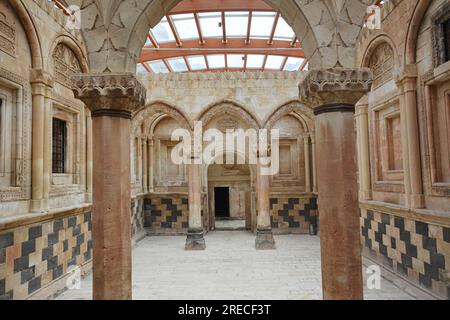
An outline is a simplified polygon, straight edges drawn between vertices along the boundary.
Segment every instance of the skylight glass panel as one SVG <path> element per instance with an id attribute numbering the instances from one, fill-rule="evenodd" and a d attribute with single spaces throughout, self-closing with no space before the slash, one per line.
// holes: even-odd
<path id="1" fill-rule="evenodd" d="M 192 70 L 196 71 L 201 70 L 206 70 L 207 68 L 206 62 L 204 56 L 190 56 L 192 57 L 187 57 L 188 62 Z"/>
<path id="2" fill-rule="evenodd" d="M 236 38 L 241 37 L 245 37 L 247 34 L 248 24 L 249 12 L 225 12 L 226 31 L 227 37 Z"/>
<path id="3" fill-rule="evenodd" d="M 147 75 L 148 73 L 148 72 L 145 68 L 140 62 L 138 65 L 137 63 L 137 67 L 136 71 L 138 75 Z"/>
<path id="4" fill-rule="evenodd" d="M 251 54 L 247 56 L 247 68 L 252 69 L 262 69 L 264 61 L 265 56 L 263 55 Z"/>
<path id="5" fill-rule="evenodd" d="M 227 57 L 227 63 L 229 68 L 244 68 L 245 59 L 245 55 L 241 54 L 228 54 Z"/>
<path id="6" fill-rule="evenodd" d="M 157 42 L 162 43 L 172 42 L 175 41 L 175 38 L 165 17 L 161 22 L 152 29 L 151 30 Z"/>
<path id="7" fill-rule="evenodd" d="M 222 37 L 223 33 L 221 16 L 221 12 L 215 12 L 213 13 L 199 13 L 199 17 L 202 33 L 204 37 Z"/>
<path id="8" fill-rule="evenodd" d="M 305 59 L 293 57 L 289 57 L 287 60 L 284 70 L 287 71 L 298 71 L 300 67 L 304 60 Z"/>
<path id="9" fill-rule="evenodd" d="M 158 74 L 161 73 L 169 73 L 169 71 L 167 67 L 163 61 L 161 60 L 155 60 L 157 61 L 148 62 L 148 65 L 154 73 Z"/>
<path id="10" fill-rule="evenodd" d="M 182 58 L 171 58 L 167 60 L 174 72 L 184 72 L 188 71 L 188 68 L 184 59 Z"/>
<path id="11" fill-rule="evenodd" d="M 285 58 L 286 57 L 274 55 L 269 55 L 266 62 L 265 68 L 267 69 L 276 70 L 280 70 Z"/>
<path id="12" fill-rule="evenodd" d="M 271 12 L 253 12 L 250 34 L 251 38 L 270 38 L 276 14 L 277 13 Z"/>
<path id="13" fill-rule="evenodd" d="M 291 40 L 294 38 L 295 34 L 291 27 L 288 24 L 281 16 L 278 21 L 277 26 L 275 30 L 274 39 L 277 40 Z"/>
<path id="14" fill-rule="evenodd" d="M 199 36 L 197 28 L 194 17 L 194 14 L 179 14 L 177 15 L 173 15 L 172 18 L 179 36 L 181 40 L 195 39 L 199 38 Z"/>
<path id="15" fill-rule="evenodd" d="M 222 54 L 216 54 L 214 55 L 209 55 L 207 56 L 208 64 L 210 69 L 221 69 L 225 68 L 225 56 Z"/>

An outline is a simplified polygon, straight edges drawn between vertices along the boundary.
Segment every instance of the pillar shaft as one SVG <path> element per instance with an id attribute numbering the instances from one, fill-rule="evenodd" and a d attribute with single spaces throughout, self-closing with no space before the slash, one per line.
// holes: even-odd
<path id="1" fill-rule="evenodd" d="M 150 192 L 154 192 L 154 141 L 155 140 L 151 139 L 149 141 L 149 167 L 148 171 L 149 179 L 149 190 Z"/>
<path id="2" fill-rule="evenodd" d="M 359 103 L 356 108 L 356 115 L 358 128 L 357 133 L 358 143 L 359 165 L 360 193 L 360 200 L 372 200 L 371 176 L 370 171 L 369 134 L 368 106 L 368 99 L 364 99 L 364 102 Z"/>
<path id="3" fill-rule="evenodd" d="M 256 186 L 257 206 L 257 232 L 255 246 L 257 250 L 264 250 L 275 249 L 275 243 L 272 232 L 270 212 L 270 176 L 265 174 L 264 171 L 269 165 L 270 158 L 266 157 L 258 157 Z"/>
<path id="4" fill-rule="evenodd" d="M 316 155 L 316 149 L 315 134 L 314 132 L 311 136 L 312 154 L 312 165 L 313 183 L 313 192 L 316 193 L 318 192 L 317 177 Z"/>
<path id="5" fill-rule="evenodd" d="M 130 183 L 130 145 L 129 141 L 130 131 L 130 119 L 105 115 L 93 117 L 93 132 L 94 155 L 93 159 L 95 166 L 93 177 L 93 254 L 94 258 L 93 265 L 94 272 L 93 291 L 95 300 L 104 299 L 110 300 L 125 299 L 131 299 L 131 219 L 130 202 L 131 198 Z"/>
<path id="6" fill-rule="evenodd" d="M 304 145 L 304 149 L 305 169 L 305 191 L 308 192 L 312 192 L 311 185 L 311 163 L 310 150 L 309 135 L 307 135 L 303 137 Z"/>
<path id="7" fill-rule="evenodd" d="M 204 233 L 202 219 L 201 193 L 200 172 L 201 165 L 195 163 L 195 159 L 191 159 L 193 163 L 188 165 L 188 189 L 189 194 L 188 198 L 189 204 L 189 228 L 186 243 L 185 250 L 204 250 L 205 246 Z"/>
<path id="8" fill-rule="evenodd" d="M 148 190 L 148 145 L 147 138 L 144 138 L 142 141 L 142 160 L 143 164 L 142 165 L 143 169 L 142 176 L 142 190 L 143 192 L 147 192 Z"/>
<path id="9" fill-rule="evenodd" d="M 145 89 L 132 74 L 117 74 L 108 73 L 93 75 L 78 75 L 73 78 L 73 90 L 76 98 L 80 99 L 88 106 L 92 113 L 93 147 L 93 220 L 92 228 L 93 250 L 93 296 L 95 300 L 124 300 L 132 298 L 131 264 L 131 192 L 130 147 L 131 113 L 145 103 Z"/>
<path id="10" fill-rule="evenodd" d="M 319 200 L 323 295 L 324 299 L 363 299 L 363 291 L 359 205 L 358 196 L 356 139 L 354 123 L 355 104 L 371 88 L 373 76 L 370 69 L 356 69 L 334 68 L 310 71 L 300 85 L 300 100 L 314 109 L 315 119 L 315 131 L 316 153 L 321 156 L 316 158 Z"/>
<path id="11" fill-rule="evenodd" d="M 316 117 L 316 123 L 317 153 L 323 155 L 317 159 L 318 178 L 320 182 L 319 187 L 321 242 L 322 271 L 324 299 L 362 299 L 363 295 L 359 212 L 358 203 L 356 149 L 355 135 L 353 122 L 355 116 L 350 112 L 334 112 L 322 114 Z"/>
<path id="12" fill-rule="evenodd" d="M 89 113 L 86 117 L 86 160 L 86 202 L 92 202 L 93 186 L 93 141 L 92 134 L 93 136 L 92 127 L 92 119 Z"/>

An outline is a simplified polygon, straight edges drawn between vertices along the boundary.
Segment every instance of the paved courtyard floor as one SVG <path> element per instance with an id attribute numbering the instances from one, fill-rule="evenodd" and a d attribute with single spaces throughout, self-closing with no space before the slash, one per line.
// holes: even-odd
<path id="1" fill-rule="evenodd" d="M 318 299 L 322 298 L 321 281 L 320 249 L 319 238 L 306 235 L 275 236 L 277 251 L 255 251 L 253 234 L 243 231 L 216 231 L 206 235 L 206 251 L 184 251 L 185 237 L 175 236 L 169 237 L 148 237 L 141 241 L 133 251 L 133 298 L 151 300 L 197 300 L 201 299 L 248 300 L 252 299 L 283 300 Z M 370 290 L 365 288 L 365 299 L 385 299 L 389 300 L 400 299 L 433 299 L 429 295 L 382 268 L 383 277 L 380 290 Z M 84 279 L 80 290 L 68 290 L 56 299 L 68 299 L 73 300 L 90 299 L 92 294 L 92 275 Z M 364 272 L 372 262 L 365 260 Z"/>

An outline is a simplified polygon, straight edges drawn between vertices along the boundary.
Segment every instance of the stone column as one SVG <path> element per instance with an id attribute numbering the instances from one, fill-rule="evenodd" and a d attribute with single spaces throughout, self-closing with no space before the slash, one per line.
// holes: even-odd
<path id="1" fill-rule="evenodd" d="M 360 219 L 358 197 L 356 149 L 354 119 L 355 104 L 364 94 L 370 90 L 372 82 L 372 73 L 370 69 L 356 69 L 335 68 L 310 71 L 300 85 L 300 101 L 314 108 L 315 120 L 316 146 L 319 157 L 317 158 L 318 186 L 320 206 L 321 249 L 322 265 L 323 293 L 324 299 L 363 299 L 363 286 L 360 235 Z"/>
<path id="2" fill-rule="evenodd" d="M 146 91 L 133 74 L 120 74 L 107 73 L 92 75 L 74 75 L 73 90 L 76 98 L 80 99 L 88 106 L 92 113 L 93 123 L 93 198 L 93 299 L 98 300 L 122 300 L 131 299 L 132 295 L 131 266 L 131 228 L 130 141 L 131 113 L 144 104 Z"/>
<path id="3" fill-rule="evenodd" d="M 149 142 L 149 166 L 148 170 L 149 180 L 149 190 L 150 192 L 154 192 L 154 141 L 153 137 L 150 137 Z"/>
<path id="4" fill-rule="evenodd" d="M 145 136 L 142 140 L 142 169 L 143 167 L 142 174 L 142 190 L 145 194 L 148 190 L 148 142 L 146 137 Z"/>
<path id="5" fill-rule="evenodd" d="M 368 105 L 368 99 L 366 94 L 356 105 L 356 119 L 358 128 L 357 132 L 359 163 L 360 194 L 360 200 L 372 200 L 371 179 L 370 167 L 369 134 Z"/>
<path id="6" fill-rule="evenodd" d="M 318 192 L 317 179 L 316 159 L 316 144 L 315 133 L 313 132 L 310 137 L 311 137 L 312 153 L 312 165 L 313 185 L 313 192 L 316 193 Z"/>
<path id="7" fill-rule="evenodd" d="M 90 112 L 86 117 L 86 174 L 86 203 L 92 203 L 93 183 L 93 144 L 92 133 L 93 135 L 92 128 L 92 118 Z"/>
<path id="8" fill-rule="evenodd" d="M 53 85 L 53 82 L 50 75 L 41 69 L 33 69 L 31 73 L 32 101 L 32 186 L 30 212 L 44 212 L 48 210 L 47 205 L 48 201 L 50 178 L 49 168 L 50 156 L 50 151 L 47 139 L 50 133 L 49 125 L 50 121 L 49 117 L 51 117 L 49 108 L 51 107 L 49 96 L 49 91 Z"/>
<path id="9" fill-rule="evenodd" d="M 257 208 L 257 232 L 255 246 L 257 250 L 268 250 L 275 249 L 275 243 L 272 230 L 270 214 L 270 176 L 262 174 L 266 168 L 267 169 L 270 164 L 270 157 L 258 157 L 256 184 Z"/>
<path id="10" fill-rule="evenodd" d="M 309 134 L 308 136 L 307 134 L 303 136 L 304 146 L 305 169 L 305 183 L 306 189 L 305 187 L 305 192 L 309 192 L 308 193 L 312 191 L 311 186 L 311 168 L 310 163 L 311 159 L 310 155 L 310 151 Z"/>
<path id="11" fill-rule="evenodd" d="M 201 198 L 201 179 L 200 175 L 201 171 L 201 166 L 198 162 L 198 157 L 194 156 L 190 159 L 192 163 L 187 165 L 188 169 L 189 203 L 189 226 L 185 248 L 187 250 L 205 250 L 205 243 L 203 225 L 201 207 L 202 207 Z"/>
<path id="12" fill-rule="evenodd" d="M 397 84 L 401 89 L 403 95 L 401 111 L 401 116 L 404 120 L 404 127 L 402 131 L 402 135 L 407 138 L 402 140 L 408 144 L 402 149 L 407 152 L 403 156 L 407 158 L 407 162 L 409 165 L 404 168 L 404 175 L 409 177 L 404 179 L 407 183 L 409 179 L 410 188 L 409 203 L 406 204 L 413 208 L 424 208 L 424 200 L 422 180 L 420 144 L 417 104 L 417 71 L 415 65 L 407 65 L 397 80 Z"/>

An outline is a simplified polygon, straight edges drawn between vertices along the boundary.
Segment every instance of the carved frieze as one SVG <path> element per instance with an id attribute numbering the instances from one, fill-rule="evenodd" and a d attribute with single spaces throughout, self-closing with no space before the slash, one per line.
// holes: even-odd
<path id="1" fill-rule="evenodd" d="M 53 54 L 54 66 L 54 77 L 57 82 L 69 88 L 70 88 L 72 83 L 71 79 L 73 75 L 81 73 L 81 69 L 80 64 L 77 58 L 73 52 L 70 48 L 63 44 L 58 44 L 55 49 Z"/>
<path id="2" fill-rule="evenodd" d="M 6 15 L 2 12 L 0 12 L 0 50 L 1 50 L 10 55 L 15 56 L 16 52 L 16 29 L 14 21 L 10 21 Z"/>
<path id="3" fill-rule="evenodd" d="M 144 105 L 146 98 L 146 89 L 137 79 L 132 73 L 105 73 L 103 74 L 80 74 L 72 76 L 72 89 L 76 98 L 82 100 L 90 109 L 93 112 L 101 110 L 120 110 L 131 113 Z"/>
<path id="4" fill-rule="evenodd" d="M 370 91 L 373 81 L 373 76 L 372 71 L 368 68 L 353 69 L 343 68 L 331 68 L 329 69 L 323 69 L 311 70 L 299 86 L 299 92 L 300 102 L 308 106 L 315 108 L 330 105 L 355 105 L 358 100 L 366 93 Z"/>
<path id="5" fill-rule="evenodd" d="M 393 72 L 394 64 L 394 55 L 392 47 L 387 43 L 383 43 L 377 47 L 371 57 L 369 62 L 369 66 L 373 71 L 373 78 L 374 76 L 373 85 L 374 90 L 391 80 L 392 80 L 394 76 Z"/>

